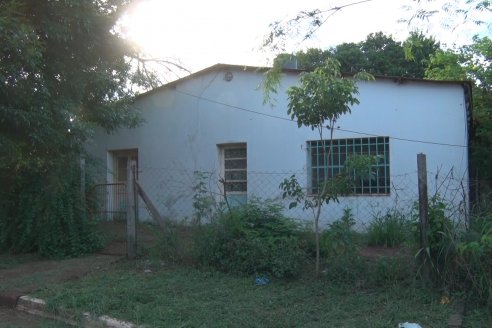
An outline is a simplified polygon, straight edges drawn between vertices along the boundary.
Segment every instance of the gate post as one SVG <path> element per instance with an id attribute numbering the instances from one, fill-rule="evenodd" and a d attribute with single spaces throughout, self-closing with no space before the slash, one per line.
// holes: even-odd
<path id="1" fill-rule="evenodd" d="M 136 255 L 137 242 L 136 241 L 136 208 L 135 185 L 136 161 L 132 160 L 133 161 L 128 161 L 127 168 L 127 255 L 128 259 L 135 259 Z"/>
<path id="2" fill-rule="evenodd" d="M 428 238 L 429 228 L 428 205 L 427 175 L 426 162 L 426 155 L 422 153 L 417 155 L 418 181 L 419 201 L 420 233 L 420 263 L 422 267 L 423 276 L 426 281 L 430 281 L 430 260 L 432 259 L 426 258 L 428 255 Z"/>

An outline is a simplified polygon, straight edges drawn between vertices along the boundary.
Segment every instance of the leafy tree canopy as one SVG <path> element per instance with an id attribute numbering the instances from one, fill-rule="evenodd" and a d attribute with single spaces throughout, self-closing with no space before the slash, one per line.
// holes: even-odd
<path id="1" fill-rule="evenodd" d="M 408 38 L 403 42 L 396 41 L 391 37 L 381 32 L 369 34 L 364 41 L 357 43 L 343 43 L 327 50 L 315 49 L 309 49 L 305 51 L 300 51 L 295 54 L 298 60 L 299 69 L 313 70 L 317 67 L 322 66 L 327 58 L 333 58 L 340 62 L 341 66 L 341 71 L 348 73 L 354 73 L 364 71 L 374 75 L 401 76 L 419 78 L 423 78 L 431 57 L 436 51 L 440 49 L 440 45 L 433 38 L 424 36 L 421 32 L 412 32 Z"/>
<path id="2" fill-rule="evenodd" d="M 0 237 L 0 248 L 18 251 L 38 251 L 47 255 L 72 255 L 91 250 L 95 246 L 84 213 L 79 190 L 80 176 L 77 172 L 76 158 L 83 152 L 83 146 L 95 125 L 111 131 L 124 126 L 132 127 L 139 123 L 139 115 L 129 106 L 137 90 L 143 90 L 155 82 L 155 75 L 142 69 L 138 51 L 115 31 L 120 14 L 131 4 L 129 0 L 0 0 Z"/>
<path id="3" fill-rule="evenodd" d="M 133 69 L 130 58 L 137 58 L 139 53 L 113 30 L 121 11 L 129 4 L 127 0 L 91 1 L 66 0 L 62 1 L 11 0 L 0 2 L 0 37 L 2 44 L 0 51 L 0 78 L 3 82 L 0 87 L 0 145 L 1 153 L 0 168 L 10 171 L 25 168 L 36 168 L 45 169 L 68 154 L 79 151 L 92 125 L 100 125 L 109 131 L 122 126 L 135 126 L 140 119 L 128 106 L 135 93 L 131 87 L 147 88 L 150 81 L 147 76 Z"/>

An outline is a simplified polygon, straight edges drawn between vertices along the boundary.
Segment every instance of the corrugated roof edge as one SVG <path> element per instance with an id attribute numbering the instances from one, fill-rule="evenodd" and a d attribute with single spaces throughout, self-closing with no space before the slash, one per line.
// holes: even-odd
<path id="1" fill-rule="evenodd" d="M 135 100 L 156 93 L 163 89 L 173 87 L 180 83 L 187 81 L 210 72 L 226 69 L 261 72 L 265 72 L 272 67 L 266 67 L 242 65 L 218 63 L 174 81 L 170 82 L 141 94 L 137 95 Z M 469 87 L 472 87 L 471 81 L 459 80 L 433 80 L 414 78 L 409 77 L 389 76 L 375 75 L 375 80 L 390 80 L 396 83 L 403 83 L 407 81 L 427 83 L 448 84 L 457 84 L 461 85 L 465 84 Z M 282 71 L 298 74 L 307 70 L 286 68 Z M 344 76 L 352 76 L 355 74 L 347 73 L 343 73 Z"/>

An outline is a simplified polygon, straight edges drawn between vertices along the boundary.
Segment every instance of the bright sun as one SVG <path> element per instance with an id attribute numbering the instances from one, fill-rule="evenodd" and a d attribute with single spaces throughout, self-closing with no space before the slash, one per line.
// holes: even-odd
<path id="1" fill-rule="evenodd" d="M 152 56 L 159 57 L 174 57 L 183 51 L 186 45 L 180 37 L 180 25 L 175 13 L 180 11 L 179 5 L 178 1 L 167 2 L 161 1 L 146 1 L 138 3 L 123 19 L 122 23 L 125 33 L 130 39 L 138 44 L 144 51 Z"/>
<path id="2" fill-rule="evenodd" d="M 262 61 L 259 53 L 254 53 L 253 48 L 260 44 L 259 38 L 270 21 L 263 13 L 258 14 L 258 8 L 247 2 L 239 1 L 210 0 L 206 1 L 186 0 L 174 1 L 152 0 L 146 0 L 137 3 L 121 20 L 122 32 L 141 47 L 143 51 L 153 57 L 178 59 L 187 67 L 194 71 L 220 62 L 234 64 L 251 64 L 255 65 Z M 244 23 L 245 17 L 256 17 L 256 24 Z"/>

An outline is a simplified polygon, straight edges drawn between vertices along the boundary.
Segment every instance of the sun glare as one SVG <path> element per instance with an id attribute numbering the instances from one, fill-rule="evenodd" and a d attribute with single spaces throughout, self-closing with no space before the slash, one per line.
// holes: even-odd
<path id="1" fill-rule="evenodd" d="M 259 51 L 262 39 L 270 31 L 269 24 L 276 20 L 294 17 L 299 10 L 308 10 L 316 8 L 330 8 L 325 0 L 285 0 L 281 1 L 251 0 L 206 0 L 139 0 L 121 21 L 121 30 L 127 37 L 140 46 L 146 54 L 153 57 L 177 60 L 187 68 L 194 71 L 219 63 L 246 65 L 263 65 L 271 63 L 271 54 Z M 314 38 L 308 42 L 296 43 L 286 51 L 293 52 L 310 47 L 326 49 L 345 42 L 359 42 L 365 39 L 368 34 L 382 31 L 401 41 L 407 37 L 410 30 L 408 24 L 398 24 L 397 20 L 409 14 L 402 9 L 402 5 L 416 5 L 413 0 L 381 0 L 372 2 L 365 2 L 345 8 L 332 16 L 317 32 Z M 442 20 L 437 19 L 437 24 L 423 24 L 419 28 L 435 36 L 437 40 L 447 44 L 462 43 L 461 39 L 471 38 L 472 33 L 457 33 L 448 29 L 443 29 L 439 24 Z M 333 0 L 333 4 L 346 4 L 347 0 Z"/>
<path id="2" fill-rule="evenodd" d="M 253 46 L 261 44 L 258 37 L 268 25 L 270 18 L 263 17 L 264 13 L 256 14 L 257 8 L 253 6 L 248 6 L 247 2 L 224 1 L 220 0 L 196 1 L 189 0 L 173 1 L 145 0 L 138 3 L 125 15 L 121 22 L 123 33 L 130 39 L 142 48 L 144 52 L 153 57 L 179 59 L 184 65 L 192 70 L 200 69 L 218 62 L 236 64 L 255 64 L 261 61 L 259 54 L 253 53 Z M 256 21 L 249 21 L 245 23 L 245 17 L 252 17 L 256 15 Z"/>
<path id="3" fill-rule="evenodd" d="M 126 16 L 123 21 L 125 32 L 128 37 L 142 48 L 144 52 L 156 57 L 171 57 L 176 55 L 183 50 L 184 44 L 179 37 L 180 34 L 177 29 L 180 25 L 175 13 L 180 11 L 177 1 L 168 2 L 160 1 L 145 1 L 137 4 Z"/>

